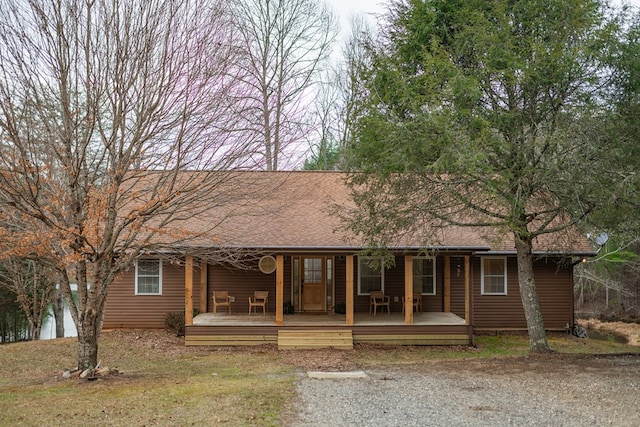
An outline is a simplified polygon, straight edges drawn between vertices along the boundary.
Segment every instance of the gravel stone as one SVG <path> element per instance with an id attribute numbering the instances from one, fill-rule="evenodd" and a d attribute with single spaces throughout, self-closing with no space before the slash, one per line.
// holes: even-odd
<path id="1" fill-rule="evenodd" d="M 367 378 L 314 379 L 302 374 L 297 384 L 298 400 L 292 426 L 509 426 L 640 426 L 640 355 L 628 355 L 592 357 L 551 355 L 522 358 L 452 361 L 428 361 L 423 364 L 365 369 Z"/>

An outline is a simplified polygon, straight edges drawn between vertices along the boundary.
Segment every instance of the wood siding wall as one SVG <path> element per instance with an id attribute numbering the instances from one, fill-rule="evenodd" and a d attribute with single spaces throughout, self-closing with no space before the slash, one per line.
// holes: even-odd
<path id="1" fill-rule="evenodd" d="M 163 274 L 162 295 L 135 295 L 135 267 L 124 273 L 112 284 L 108 295 L 103 328 L 163 328 L 166 313 L 184 311 L 184 294 L 185 280 L 184 267 L 163 262 Z M 508 294 L 503 296 L 491 295 L 481 295 L 480 257 L 472 258 L 473 326 L 477 329 L 527 329 L 520 298 L 515 257 L 508 258 Z M 572 267 L 559 268 L 552 260 L 542 260 L 535 263 L 536 279 L 546 329 L 564 329 L 567 323 L 573 323 Z M 275 273 L 266 275 L 258 270 L 243 271 L 230 269 L 219 265 L 208 265 L 208 276 L 207 312 L 212 310 L 211 298 L 214 290 L 228 290 L 235 299 L 231 309 L 235 313 L 248 313 L 248 299 L 254 290 L 268 290 L 270 294 L 268 312 L 275 313 Z M 451 255 L 451 311 L 460 317 L 464 317 L 465 302 L 464 279 L 464 257 Z M 391 297 L 391 312 L 401 312 L 404 289 L 404 262 L 402 256 L 397 256 L 395 267 L 385 271 L 385 293 Z M 442 311 L 444 307 L 444 257 L 438 256 L 436 262 L 436 295 L 423 297 L 423 311 Z M 345 260 L 335 256 L 335 303 L 345 303 Z M 357 256 L 354 267 L 354 294 L 355 312 L 369 313 L 369 296 L 357 294 Z M 291 257 L 287 255 L 285 259 L 284 284 L 284 302 L 291 300 Z M 200 306 L 200 269 L 194 268 L 194 309 Z"/>
<path id="2" fill-rule="evenodd" d="M 183 312 L 185 306 L 184 291 L 185 287 L 184 272 L 184 267 L 163 262 L 162 295 L 135 295 L 135 268 L 133 267 L 128 271 L 123 273 L 111 286 L 108 293 L 103 327 L 104 329 L 121 328 L 164 328 L 165 315 L 170 312 Z M 198 272 L 195 277 L 199 277 L 199 269 L 194 269 Z M 198 307 L 196 302 L 193 307 Z M 195 289 L 193 295 L 197 295 Z"/>
<path id="3" fill-rule="evenodd" d="M 509 256 L 507 266 L 507 295 L 481 295 L 480 258 L 475 258 L 473 269 L 474 329 L 527 329 L 526 321 L 521 301 L 518 282 L 516 258 Z M 559 268 L 557 264 L 551 260 L 540 260 L 535 263 L 534 267 L 536 284 L 546 330 L 564 330 L 567 323 L 573 323 L 572 275 L 570 266 Z"/>
<path id="4" fill-rule="evenodd" d="M 402 312 L 402 303 L 405 290 L 405 277 L 404 256 L 395 256 L 395 266 L 384 271 L 384 293 L 391 298 L 391 302 L 390 306 L 392 312 Z M 423 311 L 442 312 L 444 308 L 444 261 L 443 257 L 436 257 L 436 295 L 423 295 Z M 358 259 L 356 256 L 354 270 L 354 290 L 355 312 L 368 312 L 370 304 L 369 295 L 358 295 Z M 462 299 L 461 304 L 461 314 L 454 311 L 455 314 L 464 317 L 464 276 L 462 276 L 461 289 L 453 289 L 454 284 L 452 282 L 452 294 L 456 292 L 461 295 Z"/>
<path id="5" fill-rule="evenodd" d="M 213 291 L 220 290 L 227 290 L 235 300 L 232 304 L 232 313 L 248 313 L 249 306 L 248 301 L 250 296 L 252 296 L 255 290 L 269 291 L 268 312 L 274 314 L 275 310 L 276 291 L 275 286 L 275 272 L 270 274 L 265 274 L 258 270 L 233 270 L 221 265 L 208 265 L 208 296 L 207 311 L 211 313 Z M 284 297 L 285 301 L 290 300 L 291 266 L 290 261 L 285 263 L 285 280 Z"/>

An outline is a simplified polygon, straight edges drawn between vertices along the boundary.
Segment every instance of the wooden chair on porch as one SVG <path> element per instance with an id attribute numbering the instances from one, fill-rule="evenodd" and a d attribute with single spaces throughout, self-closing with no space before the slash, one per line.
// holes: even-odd
<path id="1" fill-rule="evenodd" d="M 213 314 L 215 315 L 218 307 L 226 307 L 229 315 L 231 314 L 231 305 L 232 301 L 228 291 L 214 291 L 212 299 L 213 303 Z"/>
<path id="2" fill-rule="evenodd" d="M 415 292 L 413 293 L 412 302 L 412 308 L 418 313 L 422 312 L 422 294 L 420 293 Z M 404 314 L 405 310 L 406 303 L 403 299 L 403 312 Z"/>
<path id="3" fill-rule="evenodd" d="M 252 308 L 256 313 L 255 309 L 258 307 L 262 307 L 264 316 L 266 313 L 268 301 L 268 291 L 254 291 L 253 297 L 249 297 L 249 316 L 252 312 Z"/>
<path id="4" fill-rule="evenodd" d="M 388 314 L 390 314 L 390 297 L 385 295 L 382 291 L 370 291 L 370 315 L 372 311 L 375 317 L 377 310 L 378 307 L 386 307 Z"/>

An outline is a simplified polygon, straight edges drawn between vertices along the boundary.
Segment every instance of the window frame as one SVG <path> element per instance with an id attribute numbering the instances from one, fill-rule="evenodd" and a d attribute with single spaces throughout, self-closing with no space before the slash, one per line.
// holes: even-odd
<path id="1" fill-rule="evenodd" d="M 361 287 L 362 283 L 362 263 L 371 260 L 378 260 L 380 268 L 379 275 L 380 273 L 380 284 L 381 288 L 380 291 L 384 292 L 384 257 L 368 256 L 359 256 L 358 259 L 358 295 L 370 295 L 370 291 L 368 292 L 363 292 Z M 375 277 L 373 276 L 366 276 L 369 277 Z"/>
<path id="2" fill-rule="evenodd" d="M 504 296 L 508 294 L 508 290 L 507 269 L 507 256 L 481 256 L 481 295 L 498 296 Z M 485 290 L 485 260 L 503 260 L 503 292 L 490 292 Z M 501 276 L 495 275 L 491 275 L 487 277 L 499 277 Z"/>
<path id="3" fill-rule="evenodd" d="M 145 258 L 136 260 L 135 265 L 135 295 L 150 296 L 155 296 L 162 295 L 163 271 L 163 266 L 162 259 L 158 258 Z M 158 292 L 139 292 L 139 261 L 156 261 L 158 264 Z M 146 275 L 142 277 L 155 277 L 157 276 Z"/>
<path id="4" fill-rule="evenodd" d="M 423 292 L 424 288 L 423 290 L 422 286 L 420 291 L 421 295 L 428 295 L 430 296 L 437 295 L 436 276 L 436 258 L 432 256 L 413 256 L 412 259 L 412 273 L 414 288 L 415 290 L 416 278 L 415 271 L 413 270 L 414 266 L 414 262 L 417 260 L 422 260 L 427 259 L 432 261 L 432 270 L 431 274 L 432 278 L 432 286 L 433 292 Z M 424 275 L 420 277 L 429 277 Z"/>

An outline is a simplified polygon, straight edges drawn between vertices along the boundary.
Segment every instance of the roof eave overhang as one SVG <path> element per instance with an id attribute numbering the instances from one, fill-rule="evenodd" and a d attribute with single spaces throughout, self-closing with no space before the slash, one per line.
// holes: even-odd
<path id="1" fill-rule="evenodd" d="M 173 251 L 167 249 L 154 252 L 157 253 L 171 253 L 186 252 L 190 250 L 203 251 L 214 249 L 215 250 L 243 251 L 254 252 L 292 254 L 314 253 L 315 254 L 336 254 L 343 255 L 366 251 L 373 248 L 357 246 L 277 246 L 256 246 L 196 247 L 181 247 L 177 248 Z M 514 256 L 517 254 L 515 250 L 492 250 L 487 246 L 404 246 L 400 247 L 388 247 L 387 249 L 392 252 L 416 252 L 425 251 L 442 252 L 479 254 L 489 256 Z M 592 257 L 596 255 L 596 251 L 576 251 L 572 252 L 564 251 L 533 251 L 533 255 L 537 257 L 551 256 L 554 257 Z"/>
<path id="2" fill-rule="evenodd" d="M 243 246 L 230 246 L 225 248 L 232 250 L 236 250 L 259 251 L 277 253 L 351 253 L 365 251 L 371 249 L 366 247 L 358 246 L 275 246 L 277 245 L 270 246 L 267 245 L 263 246 L 255 246 L 251 247 Z M 390 252 L 411 252 L 426 251 L 449 252 L 485 252 L 490 250 L 490 247 L 482 246 L 404 246 L 400 247 L 386 247 Z"/>
<path id="3" fill-rule="evenodd" d="M 533 251 L 532 254 L 537 257 L 551 256 L 556 257 L 592 257 L 596 255 L 596 252 L 592 251 L 578 251 L 574 252 L 564 251 Z M 514 250 L 506 251 L 490 251 L 492 250 L 485 252 L 482 255 L 506 256 L 514 256 L 518 253 Z"/>

